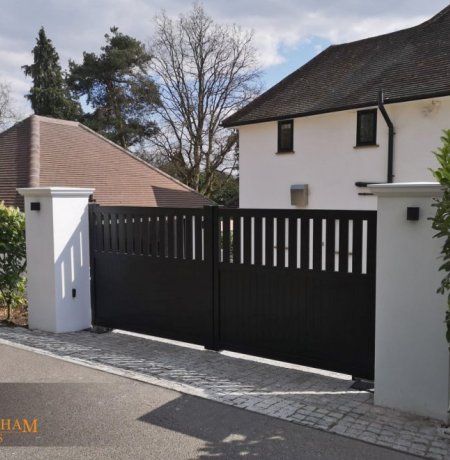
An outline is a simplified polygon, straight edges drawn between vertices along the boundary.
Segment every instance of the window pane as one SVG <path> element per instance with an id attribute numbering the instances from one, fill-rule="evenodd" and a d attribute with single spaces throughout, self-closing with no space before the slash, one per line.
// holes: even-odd
<path id="1" fill-rule="evenodd" d="M 358 144 L 374 144 L 376 141 L 376 126 L 375 122 L 376 112 L 361 112 L 357 114 L 359 118 L 358 136 Z"/>
<path id="2" fill-rule="evenodd" d="M 293 126 L 292 122 L 280 122 L 279 127 L 279 149 L 284 151 L 288 150 L 292 150 L 293 148 L 292 142 Z"/>

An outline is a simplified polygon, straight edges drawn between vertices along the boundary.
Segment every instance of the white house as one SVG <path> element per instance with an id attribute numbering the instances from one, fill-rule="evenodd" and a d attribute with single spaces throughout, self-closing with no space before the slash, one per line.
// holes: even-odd
<path id="1" fill-rule="evenodd" d="M 240 146 L 240 206 L 248 208 L 294 208 L 298 207 L 338 209 L 376 209 L 376 200 L 366 187 L 367 183 L 418 181 L 428 181 L 432 178 L 430 170 L 436 163 L 432 152 L 440 145 L 441 130 L 450 128 L 450 5 L 425 23 L 411 28 L 350 43 L 331 46 L 223 122 L 224 126 L 238 129 Z"/>

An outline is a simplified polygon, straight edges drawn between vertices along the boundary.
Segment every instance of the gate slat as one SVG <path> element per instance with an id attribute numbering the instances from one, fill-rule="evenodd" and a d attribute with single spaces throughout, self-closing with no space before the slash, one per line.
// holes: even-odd
<path id="1" fill-rule="evenodd" d="M 111 250 L 110 237 L 110 215 L 111 214 L 108 213 L 104 214 L 104 251 L 108 251 L 107 252 Z"/>
<path id="2" fill-rule="evenodd" d="M 340 218 L 339 223 L 339 272 L 344 273 L 348 273 L 349 246 L 349 218 Z"/>
<path id="3" fill-rule="evenodd" d="M 376 268 L 376 237 L 377 223 L 376 214 L 374 214 L 373 217 L 368 217 L 367 222 L 367 274 L 375 274 Z"/>
<path id="4" fill-rule="evenodd" d="M 222 236 L 223 246 L 223 256 L 222 260 L 225 264 L 230 262 L 230 220 L 229 216 L 224 216 L 223 219 L 223 232 Z"/>
<path id="5" fill-rule="evenodd" d="M 301 217 L 301 255 L 300 253 L 301 260 L 301 270 L 305 270 L 309 269 L 309 255 L 310 247 L 309 249 L 310 243 L 310 220 L 306 217 Z"/>
<path id="6" fill-rule="evenodd" d="M 193 235 L 192 228 L 193 223 L 192 219 L 192 215 L 187 214 L 185 217 L 185 257 L 188 261 L 193 259 L 193 252 L 192 250 L 193 246 L 192 239 Z M 161 221 L 160 224 L 161 226 Z"/>
<path id="7" fill-rule="evenodd" d="M 277 222 L 276 231 L 277 248 L 276 249 L 276 261 L 277 267 L 285 267 L 285 218 L 281 217 L 277 217 L 276 222 Z"/>
<path id="8" fill-rule="evenodd" d="M 148 240 L 148 253 L 151 257 L 155 257 L 154 240 L 154 216 L 152 216 L 147 218 L 147 222 Z"/>
<path id="9" fill-rule="evenodd" d="M 240 240 L 241 236 L 241 220 L 240 215 L 235 215 L 233 218 L 233 263 L 238 264 L 242 263 L 241 262 L 241 244 Z"/>
<path id="10" fill-rule="evenodd" d="M 297 268 L 297 217 L 289 217 L 288 224 L 288 264 L 289 268 Z"/>
<path id="11" fill-rule="evenodd" d="M 254 219 L 254 264 L 260 266 L 262 265 L 262 254 L 263 250 L 262 245 L 262 220 L 261 216 L 257 215 Z"/>
<path id="12" fill-rule="evenodd" d="M 127 214 L 124 216 L 126 221 L 125 224 L 126 230 L 125 234 L 126 234 L 125 238 L 126 244 L 126 253 L 128 254 L 132 254 L 134 249 L 133 244 L 133 231 L 132 216 L 131 214 Z"/>
<path id="13" fill-rule="evenodd" d="M 274 251 L 274 218 L 271 216 L 265 216 L 265 238 L 266 242 L 265 261 L 265 267 L 273 267 Z"/>
<path id="14" fill-rule="evenodd" d="M 335 271 L 335 217 L 328 217 L 326 220 L 326 240 L 325 257 L 326 271 L 333 272 Z"/>
<path id="15" fill-rule="evenodd" d="M 159 216 L 155 216 L 152 218 L 153 222 L 153 230 L 152 241 L 153 253 L 153 257 L 160 257 L 160 220 L 159 222 L 160 217 Z"/>
<path id="16" fill-rule="evenodd" d="M 165 258 L 167 258 L 167 219 L 166 215 L 162 215 L 160 218 L 160 257 Z"/>
<path id="17" fill-rule="evenodd" d="M 198 260 L 202 260 L 202 230 L 203 226 L 202 221 L 202 216 L 200 215 L 196 215 L 195 218 L 195 259 Z"/>
<path id="18" fill-rule="evenodd" d="M 352 256 L 352 273 L 356 273 L 360 274 L 362 271 L 362 219 L 356 217 L 353 221 L 353 238 L 352 251 L 353 255 Z"/>
<path id="19" fill-rule="evenodd" d="M 126 235 L 125 228 L 124 217 L 123 213 L 119 213 L 117 214 L 118 222 L 118 250 L 121 254 L 126 252 Z"/>
<path id="20" fill-rule="evenodd" d="M 184 215 L 178 214 L 176 216 L 176 258 L 179 259 L 183 259 L 184 257 L 183 236 L 183 225 L 184 221 L 183 216 Z"/>
<path id="21" fill-rule="evenodd" d="M 134 225 L 133 223 L 134 230 L 134 250 L 135 254 L 140 255 L 142 254 L 142 217 L 138 215 L 134 215 Z"/>
<path id="22" fill-rule="evenodd" d="M 111 213 L 110 217 L 111 221 L 111 236 L 110 234 L 111 240 L 111 251 L 116 252 L 118 248 L 117 231 L 117 216 L 115 213 Z"/>
<path id="23" fill-rule="evenodd" d="M 247 265 L 251 263 L 251 217 L 247 216 L 245 217 L 244 218 L 244 226 L 243 233 L 244 231 L 243 249 L 243 253 L 244 259 L 243 263 Z"/>
<path id="24" fill-rule="evenodd" d="M 174 215 L 169 213 L 168 218 L 167 226 L 168 244 L 168 258 L 172 259 L 173 258 L 175 257 L 175 250 L 174 245 L 175 247 L 174 236 L 175 236 L 174 229 L 175 222 L 174 221 Z"/>
<path id="25" fill-rule="evenodd" d="M 103 251 L 104 249 L 104 235 L 103 222 L 103 218 L 102 213 L 96 211 L 95 213 L 96 219 L 95 217 L 96 227 L 96 240 L 97 246 L 96 246 L 98 251 Z"/>
<path id="26" fill-rule="evenodd" d="M 313 221 L 313 269 L 319 272 L 322 268 L 322 218 L 315 218 Z"/>
<path id="27" fill-rule="evenodd" d="M 142 255 L 147 256 L 151 255 L 150 250 L 150 218 L 147 216 L 143 216 L 142 221 Z"/>

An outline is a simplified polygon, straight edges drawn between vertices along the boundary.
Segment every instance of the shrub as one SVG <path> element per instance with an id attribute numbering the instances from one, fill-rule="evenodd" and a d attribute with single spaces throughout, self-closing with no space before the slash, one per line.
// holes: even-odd
<path id="1" fill-rule="evenodd" d="M 439 269 L 445 273 L 445 275 L 437 292 L 443 294 L 447 294 L 447 308 L 445 320 L 447 327 L 447 331 L 446 335 L 448 343 L 450 344 L 450 130 L 445 130 L 441 139 L 443 144 L 436 152 L 434 152 L 439 164 L 438 168 L 432 172 L 437 181 L 443 186 L 443 193 L 442 197 L 436 200 L 435 207 L 437 208 L 435 218 L 434 216 L 432 227 L 438 232 L 434 237 L 443 238 L 444 243 L 441 251 L 441 255 L 443 262 Z"/>
<path id="2" fill-rule="evenodd" d="M 10 321 L 12 309 L 25 303 L 25 279 L 24 272 L 26 265 L 25 226 L 25 220 L 24 215 L 19 209 L 5 206 L 3 202 L 0 205 L 0 303 L 7 307 L 7 320 Z"/>

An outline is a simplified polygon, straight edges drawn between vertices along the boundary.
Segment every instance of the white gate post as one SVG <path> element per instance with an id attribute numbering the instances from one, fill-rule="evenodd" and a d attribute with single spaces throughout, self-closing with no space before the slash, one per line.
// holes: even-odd
<path id="1" fill-rule="evenodd" d="M 90 277 L 88 207 L 88 200 L 94 189 L 88 188 L 38 187 L 17 189 L 25 198 L 27 270 L 27 286 L 29 321 L 29 328 L 52 332 L 68 332 L 89 328 L 91 324 Z"/>
<path id="2" fill-rule="evenodd" d="M 434 216 L 436 210 L 432 207 L 433 199 L 442 193 L 438 183 L 397 183 L 370 186 L 370 190 L 378 197 L 376 318 L 375 371 L 375 404 L 403 410 L 425 416 L 429 416 L 447 422 L 450 390 L 450 362 L 448 345 L 445 338 L 445 324 L 446 296 L 435 293 L 444 274 L 438 270 L 440 264 L 439 255 L 443 241 L 432 237 L 436 233 L 429 218 Z M 415 208 L 410 210 L 407 219 L 407 208 Z"/>

